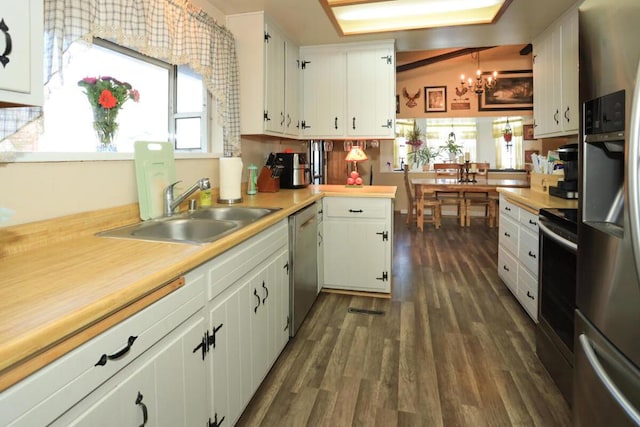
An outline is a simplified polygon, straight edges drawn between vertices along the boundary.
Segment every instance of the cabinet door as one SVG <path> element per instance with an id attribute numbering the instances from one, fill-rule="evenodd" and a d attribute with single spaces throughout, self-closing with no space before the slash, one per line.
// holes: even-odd
<path id="1" fill-rule="evenodd" d="M 294 43 L 289 40 L 285 40 L 285 86 L 284 90 L 285 94 L 285 124 L 284 131 L 286 135 L 298 137 L 300 129 L 300 108 L 299 104 L 300 88 L 300 62 L 299 47 Z"/>
<path id="2" fill-rule="evenodd" d="M 345 133 L 346 77 L 346 56 L 344 52 L 323 51 L 317 52 L 307 52 L 302 55 L 303 71 L 303 90 L 304 96 L 302 122 L 302 133 L 304 137 L 321 136 L 341 136 Z"/>
<path id="3" fill-rule="evenodd" d="M 43 99 L 42 61 L 43 55 L 42 35 L 43 31 L 43 2 L 36 0 L 24 0 L 22 1 L 3 1 L 1 17 L 7 28 L 0 37 L 0 53 L 3 63 L 0 69 L 0 103 L 5 103 L 20 105 L 42 105 Z"/>
<path id="4" fill-rule="evenodd" d="M 577 11 L 573 11 L 564 17 L 561 24 L 562 56 L 561 60 L 562 72 L 562 91 L 561 95 L 562 103 L 562 130 L 567 133 L 577 133 L 579 125 L 579 99 L 578 68 L 579 66 L 578 15 Z"/>
<path id="5" fill-rule="evenodd" d="M 211 397 L 211 420 L 226 420 L 231 426 L 240 415 L 252 392 L 246 385 L 246 380 L 250 367 L 249 363 L 243 364 L 242 354 L 250 351 L 247 344 L 249 339 L 247 325 L 242 319 L 246 314 L 243 297 L 244 288 L 235 286 L 229 294 L 225 293 L 215 299 L 209 312 L 208 333 L 210 338 L 209 357 L 209 366 Z"/>
<path id="6" fill-rule="evenodd" d="M 357 290 L 380 292 L 390 292 L 390 267 L 390 241 L 384 240 L 381 233 L 390 231 L 385 221 L 362 222 L 350 220 L 324 220 L 324 260 L 325 264 L 324 275 L 325 287 L 332 287 Z"/>
<path id="7" fill-rule="evenodd" d="M 272 312 L 274 320 L 270 324 L 273 331 L 274 343 L 272 347 L 271 364 L 275 361 L 289 340 L 289 295 L 290 291 L 289 286 L 289 253 L 288 248 L 284 247 L 277 255 L 273 263 L 273 269 L 275 281 L 273 285 L 273 295 L 272 310 L 270 307 L 270 312 Z"/>
<path id="8" fill-rule="evenodd" d="M 285 108 L 284 104 L 285 82 L 285 73 L 284 69 L 285 61 L 285 40 L 279 31 L 273 26 L 266 24 L 265 27 L 265 121 L 264 126 L 267 131 L 282 133 L 285 127 Z"/>
<path id="9" fill-rule="evenodd" d="M 394 136 L 395 102 L 395 80 L 394 53 L 391 47 L 388 48 L 347 52 L 347 136 L 370 136 Z"/>
<path id="10" fill-rule="evenodd" d="M 548 133 L 549 120 L 547 114 L 550 109 L 551 88 L 550 87 L 550 37 L 546 34 L 542 34 L 534 41 L 533 48 L 533 67 L 534 89 L 534 132 L 535 138 Z"/>

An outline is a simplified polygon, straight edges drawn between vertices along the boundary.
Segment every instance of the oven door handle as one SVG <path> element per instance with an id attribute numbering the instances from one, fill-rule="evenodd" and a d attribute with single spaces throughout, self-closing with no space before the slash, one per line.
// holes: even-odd
<path id="1" fill-rule="evenodd" d="M 539 220 L 538 225 L 540 229 L 544 234 L 546 236 L 550 238 L 567 249 L 575 253 L 577 252 L 577 244 L 568 240 L 565 238 L 555 233 L 546 226 Z"/>

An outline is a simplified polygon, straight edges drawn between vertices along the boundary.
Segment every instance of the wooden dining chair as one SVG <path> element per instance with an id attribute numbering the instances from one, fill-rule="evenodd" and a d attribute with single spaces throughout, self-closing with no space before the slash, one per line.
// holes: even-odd
<path id="1" fill-rule="evenodd" d="M 439 229 L 441 226 L 441 219 L 442 213 L 441 208 L 442 204 L 441 201 L 436 198 L 434 192 L 423 192 L 420 185 L 416 185 L 416 204 L 417 216 L 416 221 L 418 230 L 422 232 L 424 229 L 424 223 L 432 223 L 435 229 Z"/>
<path id="2" fill-rule="evenodd" d="M 465 226 L 465 218 L 466 208 L 464 196 L 460 192 L 454 191 L 436 191 L 435 194 L 436 199 L 440 201 L 442 206 L 448 205 L 456 207 L 456 216 L 459 222 L 460 226 Z M 448 178 L 454 180 L 458 180 L 461 172 L 461 165 L 454 163 L 434 163 L 434 170 L 437 178 Z"/>
<path id="3" fill-rule="evenodd" d="M 491 229 L 496 226 L 497 204 L 495 199 L 490 192 L 464 192 L 465 206 L 465 222 L 467 227 L 471 225 L 472 211 L 474 206 L 480 206 L 484 208 L 484 214 L 483 218 L 487 219 L 488 224 Z M 491 164 L 482 162 L 484 163 L 471 163 L 471 170 L 476 170 L 476 181 L 488 180 L 488 171 Z"/>

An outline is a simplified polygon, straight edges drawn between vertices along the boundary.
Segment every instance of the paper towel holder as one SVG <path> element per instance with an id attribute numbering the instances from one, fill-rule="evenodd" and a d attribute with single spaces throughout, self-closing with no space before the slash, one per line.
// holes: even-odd
<path id="1" fill-rule="evenodd" d="M 218 203 L 223 204 L 231 204 L 240 203 L 244 200 L 243 199 L 241 196 L 240 198 L 232 199 L 224 199 L 218 198 L 217 201 Z"/>

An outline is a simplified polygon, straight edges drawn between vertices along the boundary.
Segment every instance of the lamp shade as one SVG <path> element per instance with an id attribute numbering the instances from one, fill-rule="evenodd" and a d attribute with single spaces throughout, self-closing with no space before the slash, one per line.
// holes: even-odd
<path id="1" fill-rule="evenodd" d="M 359 162 L 367 160 L 368 158 L 364 151 L 358 146 L 353 146 L 347 155 L 345 159 L 345 161 L 352 162 Z"/>

